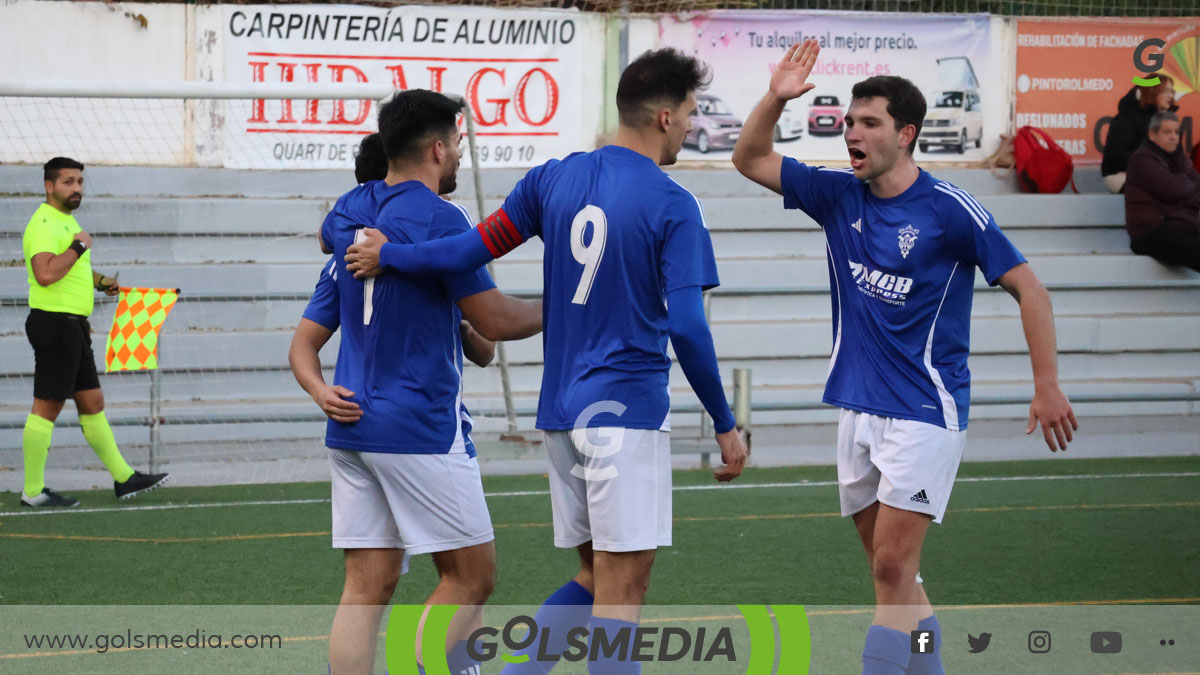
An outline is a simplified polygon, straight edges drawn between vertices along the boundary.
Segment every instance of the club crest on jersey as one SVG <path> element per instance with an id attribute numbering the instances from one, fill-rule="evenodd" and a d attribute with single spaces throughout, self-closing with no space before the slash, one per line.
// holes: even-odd
<path id="1" fill-rule="evenodd" d="M 899 247 L 903 257 L 906 258 L 909 253 L 914 246 L 916 242 L 919 231 L 910 224 L 900 230 L 898 238 L 899 242 Z"/>

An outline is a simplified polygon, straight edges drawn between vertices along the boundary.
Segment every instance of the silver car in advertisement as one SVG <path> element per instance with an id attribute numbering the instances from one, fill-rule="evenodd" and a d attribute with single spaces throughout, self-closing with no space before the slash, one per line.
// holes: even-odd
<path id="1" fill-rule="evenodd" d="M 740 135 L 744 122 L 734 115 L 726 104 L 718 97 L 707 94 L 696 95 L 697 107 L 692 115 L 691 128 L 684 140 L 685 145 L 695 147 L 700 153 L 706 153 L 713 149 L 724 148 L 732 148 Z"/>

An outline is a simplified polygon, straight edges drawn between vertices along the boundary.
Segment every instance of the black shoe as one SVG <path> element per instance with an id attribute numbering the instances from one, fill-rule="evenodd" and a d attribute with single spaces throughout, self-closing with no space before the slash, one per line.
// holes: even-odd
<path id="1" fill-rule="evenodd" d="M 58 493 L 53 490 L 44 487 L 42 491 L 37 496 L 30 498 L 22 494 L 20 502 L 22 507 L 55 507 L 68 508 L 78 506 L 79 500 L 65 496 Z"/>
<path id="2" fill-rule="evenodd" d="M 169 473 L 153 474 L 147 474 L 136 471 L 127 481 L 119 483 L 114 481 L 114 488 L 116 496 L 123 500 L 132 498 L 140 494 L 155 489 L 169 480 Z"/>

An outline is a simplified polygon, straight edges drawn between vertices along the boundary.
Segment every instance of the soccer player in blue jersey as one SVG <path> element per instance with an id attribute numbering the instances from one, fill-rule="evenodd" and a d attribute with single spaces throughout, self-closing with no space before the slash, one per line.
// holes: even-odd
<path id="1" fill-rule="evenodd" d="M 459 331 L 464 316 L 487 339 L 520 339 L 541 330 L 541 303 L 516 300 L 500 293 L 484 270 L 439 279 L 386 275 L 360 282 L 340 262 L 369 214 L 375 227 L 396 242 L 419 242 L 469 231 L 473 222 L 464 210 L 438 196 L 454 191 L 461 137 L 455 124 L 460 105 L 440 94 L 418 90 L 399 93 L 381 108 L 379 124 L 389 163 L 387 179 L 358 186 L 338 202 L 324 229 L 336 253 L 296 331 L 289 358 L 298 381 L 329 417 L 325 439 L 331 453 L 333 546 L 345 549 L 346 583 L 330 637 L 330 666 L 333 673 L 372 673 L 379 620 L 401 573 L 404 556 L 432 552 L 440 581 L 427 603 L 478 606 L 486 601 L 494 585 L 495 558 L 492 529 L 470 435 L 471 419 L 462 401 L 462 348 Z M 447 657 L 454 674 L 478 675 L 478 665 L 469 658 L 461 638 L 477 625 L 479 613 L 459 612 L 448 635 L 459 638 Z M 324 382 L 318 350 L 338 328 L 342 333 L 333 387 Z"/>
<path id="2" fill-rule="evenodd" d="M 577 549 L 582 563 L 576 577 L 553 594 L 535 618 L 540 626 L 555 626 L 546 645 L 533 644 L 528 663 L 508 666 L 504 672 L 545 673 L 553 664 L 535 659 L 539 649 L 554 655 L 566 649 L 566 628 L 588 624 L 611 635 L 638 622 L 657 547 L 671 545 L 672 519 L 668 337 L 687 379 L 713 419 L 724 465 L 714 472 L 719 481 L 731 480 L 740 474 L 748 454 L 724 395 L 711 336 L 703 311 L 702 291 L 719 284 L 711 241 L 698 200 L 658 167 L 675 163 L 695 107 L 695 92 L 709 81 L 705 65 L 672 49 L 644 53 L 621 74 L 617 95 L 620 124 L 614 145 L 548 162 L 529 171 L 497 211 L 472 233 L 413 246 L 384 245 L 377 251 L 374 239 L 351 249 L 351 268 L 364 275 L 375 272 L 379 263 L 406 273 L 441 273 L 471 271 L 536 236 L 544 240 L 544 370 L 536 425 L 546 433 L 556 547 Z M 637 673 L 641 663 L 589 662 L 590 672 Z"/>
<path id="3" fill-rule="evenodd" d="M 339 197 L 321 225 L 316 237 L 320 244 L 320 251 L 326 255 L 335 251 L 331 240 L 338 226 L 356 229 L 374 225 L 374 205 L 369 197 L 359 197 L 359 190 L 352 190 Z M 363 137 L 354 156 L 354 179 L 361 185 L 388 177 L 388 157 L 383 150 L 383 138 L 379 136 L 379 132 L 373 132 Z"/>
<path id="4" fill-rule="evenodd" d="M 820 50 L 814 40 L 792 46 L 771 77 L 769 90 L 748 118 L 732 157 L 740 173 L 783 196 L 785 208 L 804 210 L 826 234 L 832 295 L 834 342 L 824 401 L 840 408 L 838 466 L 842 514 L 852 515 L 867 555 L 875 586 L 876 612 L 863 654 L 863 674 L 943 673 L 938 653 L 911 655 L 910 630 L 941 631 L 918 575 L 921 548 L 929 523 L 942 521 L 964 446 L 969 402 L 968 340 L 975 269 L 979 268 L 989 284 L 1002 286 L 1017 300 L 1031 357 L 1035 387 L 1026 434 L 1041 424 L 1048 447 L 1065 450 L 1077 425 L 1071 406 L 1058 384 L 1054 324 L 1049 295 L 1023 257 L 999 229 L 993 217 L 970 194 L 919 169 L 912 156 L 926 108 L 923 96 L 910 81 L 894 76 L 873 77 L 853 86 L 845 136 L 851 168 L 837 169 L 807 166 L 773 151 L 772 132 L 786 103 L 814 88 L 807 80 Z"/>

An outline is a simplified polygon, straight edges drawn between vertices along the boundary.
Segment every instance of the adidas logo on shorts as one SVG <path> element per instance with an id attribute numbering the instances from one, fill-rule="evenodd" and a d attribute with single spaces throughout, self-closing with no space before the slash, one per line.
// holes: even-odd
<path id="1" fill-rule="evenodd" d="M 928 505 L 930 502 L 928 498 L 924 489 L 923 489 L 911 497 L 910 496 L 910 501 Z"/>

